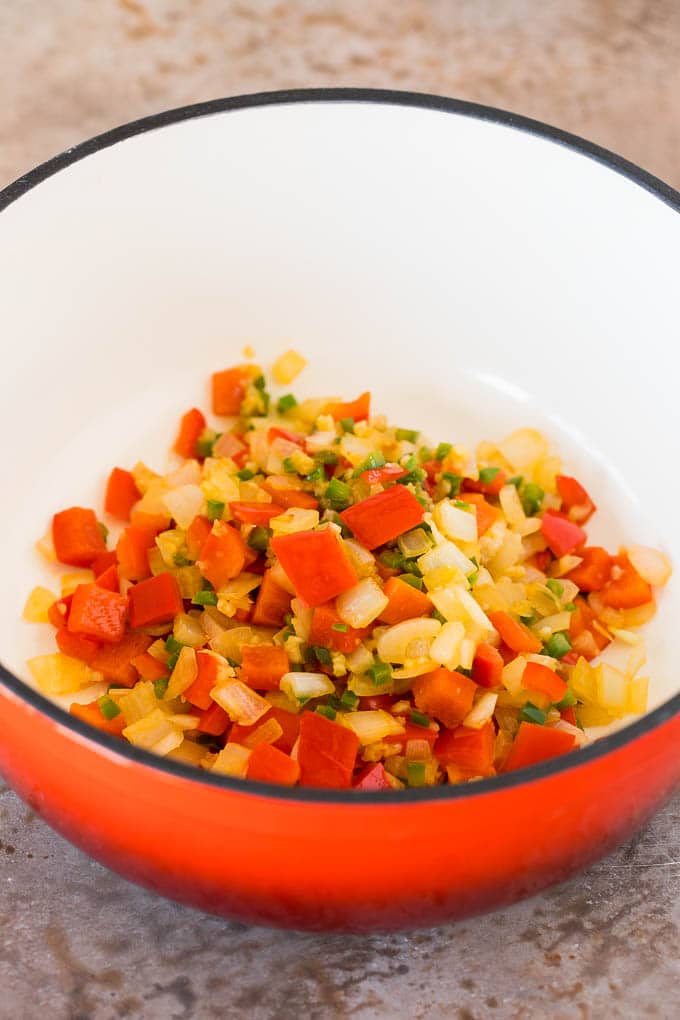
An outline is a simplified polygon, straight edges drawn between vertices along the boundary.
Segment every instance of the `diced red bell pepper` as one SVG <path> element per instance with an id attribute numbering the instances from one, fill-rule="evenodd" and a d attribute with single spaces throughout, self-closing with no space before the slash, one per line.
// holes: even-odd
<path id="1" fill-rule="evenodd" d="M 169 675 L 169 670 L 166 664 L 165 664 L 147 652 L 145 652 L 134 657 L 130 660 L 139 675 L 143 680 L 154 682 Z"/>
<path id="2" fill-rule="evenodd" d="M 460 724 L 472 708 L 474 696 L 477 686 L 473 680 L 458 672 L 439 667 L 438 669 L 418 677 L 413 682 L 412 688 L 416 705 L 419 710 L 437 719 L 449 728 L 454 728 Z"/>
<path id="3" fill-rule="evenodd" d="M 605 605 L 615 609 L 629 609 L 638 607 L 651 601 L 653 597 L 652 588 L 637 572 L 626 555 L 620 555 L 613 558 L 612 567 L 612 576 L 601 592 L 601 598 Z M 614 577 L 615 572 L 618 576 Z"/>
<path id="4" fill-rule="evenodd" d="M 485 643 L 480 643 L 476 649 L 472 667 L 472 679 L 478 684 L 486 688 L 494 688 L 501 685 L 504 662 L 502 657 L 497 648 Z"/>
<path id="5" fill-rule="evenodd" d="M 379 621 L 392 625 L 409 619 L 432 615 L 433 605 L 429 597 L 424 593 L 403 581 L 398 577 L 391 577 L 386 582 L 384 588 L 384 594 L 389 600 L 388 604 L 380 614 Z"/>
<path id="6" fill-rule="evenodd" d="M 501 771 L 507 772 L 530 766 L 563 754 L 573 749 L 575 742 L 575 738 L 572 734 L 553 728 L 527 722 L 522 722 Z"/>
<path id="7" fill-rule="evenodd" d="M 504 643 L 513 651 L 517 653 L 541 653 L 542 645 L 540 641 L 525 625 L 511 617 L 507 612 L 502 611 L 488 612 L 488 618 L 499 634 Z"/>
<path id="8" fill-rule="evenodd" d="M 229 508 L 234 519 L 240 523 L 250 524 L 267 527 L 271 518 L 279 515 L 283 513 L 285 508 L 281 505 L 273 502 L 249 502 L 235 501 L 229 503 Z"/>
<path id="9" fill-rule="evenodd" d="M 500 468 L 494 478 L 489 482 L 482 482 L 481 480 L 464 477 L 461 487 L 463 493 L 474 492 L 495 497 L 499 495 L 500 491 L 506 483 L 507 474 Z"/>
<path id="10" fill-rule="evenodd" d="M 133 659 L 145 653 L 153 640 L 149 636 L 141 633 L 128 632 L 118 644 L 102 646 L 93 657 L 91 664 L 94 669 L 104 674 L 106 680 L 121 686 L 131 687 L 138 681 L 138 672 L 132 663 Z"/>
<path id="11" fill-rule="evenodd" d="M 253 689 L 260 691 L 274 691 L 279 690 L 281 678 L 290 670 L 290 666 L 287 654 L 283 648 L 271 645 L 245 645 L 241 647 L 242 655 L 242 663 L 240 673 L 240 679 Z"/>
<path id="12" fill-rule="evenodd" d="M 183 458 L 194 458 L 197 453 L 197 442 L 206 425 L 206 420 L 202 412 L 196 408 L 192 408 L 181 417 L 179 431 L 173 447 L 175 452 Z"/>
<path id="13" fill-rule="evenodd" d="M 121 534 L 117 542 L 116 550 L 121 576 L 128 580 L 139 581 L 149 576 L 150 572 L 148 553 L 155 545 L 156 530 L 131 523 Z"/>
<path id="14" fill-rule="evenodd" d="M 199 565 L 202 574 L 211 582 L 215 589 L 221 588 L 230 580 L 238 576 L 243 570 L 246 560 L 246 545 L 239 531 L 227 523 L 216 520 L 211 533 L 203 545 L 200 556 Z"/>
<path id="15" fill-rule="evenodd" d="M 356 422 L 368 419 L 370 412 L 370 392 L 363 392 L 356 400 L 349 402 L 339 402 L 329 404 L 325 409 L 325 413 L 331 415 L 336 421 L 348 418 L 352 418 Z"/>
<path id="16" fill-rule="evenodd" d="M 295 785 L 300 777 L 300 768 L 299 764 L 282 751 L 266 743 L 259 743 L 253 750 L 248 760 L 246 768 L 246 778 L 263 782 L 276 783 L 291 786 Z"/>
<path id="17" fill-rule="evenodd" d="M 578 586 L 580 590 L 588 592 L 601 590 L 605 585 L 610 577 L 613 560 L 610 554 L 602 547 L 593 546 L 584 548 L 579 552 L 582 562 L 565 576 Z"/>
<path id="18" fill-rule="evenodd" d="M 187 530 L 185 539 L 189 558 L 195 561 L 199 559 L 203 546 L 212 532 L 212 523 L 206 516 L 198 515 L 192 521 Z"/>
<path id="19" fill-rule="evenodd" d="M 129 589 L 130 621 L 131 627 L 137 628 L 171 621 L 179 613 L 183 611 L 183 602 L 176 578 L 169 573 L 165 572 L 140 582 Z"/>
<path id="20" fill-rule="evenodd" d="M 319 505 L 318 501 L 311 493 L 298 489 L 280 489 L 273 486 L 268 486 L 266 482 L 263 482 L 262 487 L 271 495 L 276 505 L 281 508 L 280 512 L 290 508 L 313 509 L 317 509 Z"/>
<path id="21" fill-rule="evenodd" d="M 367 765 L 357 776 L 354 785 L 355 789 L 367 791 L 388 790 L 391 786 L 387 778 L 387 774 L 382 763 L 378 762 L 376 763 Z"/>
<path id="22" fill-rule="evenodd" d="M 486 533 L 489 529 L 500 517 L 500 513 L 499 509 L 489 504 L 486 500 L 483 494 L 474 492 L 465 492 L 465 501 L 475 507 L 477 522 L 477 530 L 480 537 Z"/>
<path id="23" fill-rule="evenodd" d="M 353 533 L 358 541 L 368 549 L 373 549 L 395 538 L 414 527 L 423 520 L 424 508 L 409 489 L 400 485 L 396 485 L 355 504 L 342 512 L 340 517 Z"/>
<path id="24" fill-rule="evenodd" d="M 531 558 L 529 562 L 538 570 L 546 574 L 550 565 L 553 560 L 553 556 L 549 549 L 537 551 Z"/>
<path id="25" fill-rule="evenodd" d="M 562 509 L 566 512 L 569 519 L 581 524 L 585 524 L 596 510 L 596 506 L 584 487 L 573 477 L 561 475 L 556 475 L 556 484 L 558 493 L 562 501 Z"/>
<path id="26" fill-rule="evenodd" d="M 197 715 L 197 731 L 214 736 L 222 736 L 227 730 L 231 723 L 229 716 L 218 704 L 213 702 L 211 706 L 206 710 L 194 709 L 191 714 Z"/>
<path id="27" fill-rule="evenodd" d="M 99 644 L 90 638 L 79 634 L 71 633 L 65 625 L 57 630 L 55 637 L 58 648 L 62 653 L 66 655 L 84 662 L 90 665 L 99 648 Z"/>
<path id="28" fill-rule="evenodd" d="M 494 774 L 495 728 L 491 720 L 478 729 L 473 729 L 465 726 L 444 730 L 436 741 L 434 754 L 442 766 L 453 765 L 474 775 L 486 776 Z"/>
<path id="29" fill-rule="evenodd" d="M 115 566 L 118 562 L 115 550 L 110 550 L 97 557 L 92 563 L 91 568 L 96 579 L 106 572 L 111 565 Z"/>
<path id="30" fill-rule="evenodd" d="M 567 683 L 553 670 L 543 664 L 529 661 L 526 665 L 522 674 L 521 683 L 524 688 L 544 694 L 554 703 L 560 702 L 567 692 Z"/>
<path id="31" fill-rule="evenodd" d="M 131 512 L 130 519 L 132 525 L 150 532 L 155 536 L 161 532 L 169 528 L 172 520 L 170 513 L 162 511 L 152 512 L 142 510 L 136 505 Z"/>
<path id="32" fill-rule="evenodd" d="M 396 696 L 387 694 L 377 695 L 361 696 L 359 699 L 359 710 L 384 710 L 388 711 L 394 703 Z"/>
<path id="33" fill-rule="evenodd" d="M 232 725 L 229 735 L 229 740 L 236 743 L 243 744 L 247 737 L 270 719 L 275 719 L 278 723 L 282 730 L 282 734 L 272 745 L 287 753 L 291 751 L 298 737 L 301 716 L 276 707 L 273 707 L 255 723 L 248 726 L 244 726 L 236 723 Z"/>
<path id="34" fill-rule="evenodd" d="M 212 374 L 212 409 L 215 414 L 225 416 L 238 415 L 248 387 L 255 378 L 261 374 L 259 368 L 252 365 L 241 365 Z"/>
<path id="35" fill-rule="evenodd" d="M 595 657 L 609 642 L 608 637 L 598 628 L 593 626 L 596 619 L 595 614 L 589 605 L 582 597 L 578 596 L 575 600 L 576 609 L 570 614 L 570 626 L 569 630 L 570 638 L 574 651 L 589 660 Z"/>
<path id="36" fill-rule="evenodd" d="M 361 474 L 361 478 L 371 485 L 376 484 L 384 484 L 396 481 L 396 480 L 405 476 L 407 472 L 404 468 L 397 464 L 387 464 L 382 467 L 368 469 Z"/>
<path id="37" fill-rule="evenodd" d="M 334 600 L 315 607 L 313 613 L 309 639 L 309 644 L 324 647 L 347 654 L 355 650 L 361 642 L 370 632 L 370 628 L 354 629 L 342 623 L 337 613 Z M 335 630 L 334 627 L 345 628 L 340 630 Z"/>
<path id="38" fill-rule="evenodd" d="M 92 509 L 74 507 L 55 514 L 52 523 L 52 537 L 55 551 L 58 561 L 64 564 L 83 567 L 89 567 L 97 557 L 106 552 L 106 545 L 96 515 Z"/>
<path id="39" fill-rule="evenodd" d="M 105 589 L 115 592 L 120 592 L 120 586 L 118 572 L 116 566 L 112 565 L 96 578 L 96 584 Z"/>
<path id="40" fill-rule="evenodd" d="M 554 511 L 546 510 L 541 520 L 541 531 L 552 553 L 558 558 L 572 553 L 586 542 L 587 535 L 583 528 Z"/>
<path id="41" fill-rule="evenodd" d="M 79 585 L 74 591 L 67 622 L 68 629 L 71 633 L 83 635 L 99 642 L 114 644 L 119 643 L 124 636 L 128 602 L 125 597 L 100 587 L 95 583 Z"/>
<path id="42" fill-rule="evenodd" d="M 117 467 L 113 467 L 107 483 L 104 508 L 106 512 L 122 521 L 128 521 L 132 507 L 141 497 L 133 476 L 129 471 Z"/>
<path id="43" fill-rule="evenodd" d="M 102 713 L 97 700 L 84 705 L 76 703 L 71 704 L 69 711 L 75 717 L 104 732 L 120 738 L 127 725 L 126 719 L 122 711 L 112 719 L 107 719 Z"/>
<path id="44" fill-rule="evenodd" d="M 316 607 L 354 586 L 359 579 L 343 547 L 336 531 L 330 528 L 323 528 L 316 531 L 303 531 L 273 538 L 271 544 L 273 550 L 297 594 L 309 607 Z"/>
<path id="45" fill-rule="evenodd" d="M 359 746 L 358 737 L 352 730 L 332 721 L 317 713 L 308 711 L 303 713 L 300 722 L 300 730 L 298 748 L 298 760 L 300 767 L 300 785 L 333 788 L 347 788 L 351 786 L 354 767 Z"/>
<path id="46" fill-rule="evenodd" d="M 270 570 L 265 570 L 256 599 L 252 615 L 252 622 L 257 626 L 282 627 L 285 621 L 285 616 L 289 612 L 292 598 L 291 594 L 275 582 L 272 578 Z"/>
<path id="47" fill-rule="evenodd" d="M 568 706 L 560 710 L 561 719 L 571 725 L 576 726 L 577 722 L 575 711 L 573 706 Z"/>
<path id="48" fill-rule="evenodd" d="M 208 710 L 214 703 L 209 693 L 217 686 L 220 661 L 215 654 L 207 650 L 199 650 L 196 652 L 197 676 L 191 686 L 183 692 L 183 698 L 196 707 L 204 711 Z"/>

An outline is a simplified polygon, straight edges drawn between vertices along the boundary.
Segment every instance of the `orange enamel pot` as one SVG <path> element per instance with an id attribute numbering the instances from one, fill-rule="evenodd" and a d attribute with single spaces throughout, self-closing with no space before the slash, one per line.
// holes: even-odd
<path id="1" fill-rule="evenodd" d="M 190 767 L 157 759 L 101 736 L 32 694 L 28 696 L 6 675 L 0 688 L 0 769 L 26 802 L 69 840 L 129 879 L 193 906 L 248 922 L 313 930 L 363 931 L 421 927 L 501 906 L 562 880 L 605 853 L 636 831 L 670 795 L 680 779 L 680 718 L 670 705 L 621 733 L 568 758 L 467 787 L 398 793 L 392 796 L 280 788 L 200 774 Z"/>
<path id="2" fill-rule="evenodd" d="M 163 114 L 116 130 L 59 156 L 0 193 L 0 322 L 4 361 L 0 382 L 3 494 L 0 540 L 0 772 L 29 805 L 72 842 L 123 875 L 180 901 L 244 921 L 314 930 L 366 931 L 424 926 L 492 909 L 564 879 L 632 835 L 680 783 L 680 700 L 672 635 L 680 612 L 676 581 L 665 589 L 648 633 L 652 707 L 646 715 L 578 752 L 526 770 L 462 786 L 373 793 L 278 788 L 221 777 L 147 754 L 90 729 L 29 686 L 25 659 L 52 648 L 51 636 L 20 621 L 24 598 L 35 584 L 59 585 L 32 547 L 54 511 L 70 505 L 101 506 L 105 478 L 112 465 L 161 464 L 183 411 L 208 404 L 202 385 L 212 371 L 240 361 L 247 342 L 267 366 L 293 342 L 310 363 L 294 392 L 301 398 L 330 392 L 348 400 L 367 389 L 392 421 L 443 439 L 472 443 L 529 424 L 545 430 L 599 505 L 592 540 L 612 547 L 631 538 L 664 548 L 680 563 L 680 472 L 661 468 L 675 462 L 678 431 L 677 267 L 680 262 L 680 195 L 626 161 L 558 130 L 499 111 L 435 97 L 356 90 L 321 90 L 239 97 Z"/>

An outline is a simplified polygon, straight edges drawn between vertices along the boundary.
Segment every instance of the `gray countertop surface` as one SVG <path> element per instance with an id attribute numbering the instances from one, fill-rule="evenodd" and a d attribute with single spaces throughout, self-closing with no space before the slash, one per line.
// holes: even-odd
<path id="1" fill-rule="evenodd" d="M 0 786 L 0 1018 L 199 1020 L 215 1017 L 286 1018 L 417 1018 L 586 1020 L 596 1018 L 676 1017 L 680 970 L 680 798 L 670 804 L 634 841 L 567 884 L 498 913 L 434 930 L 386 936 L 312 936 L 249 928 L 199 914 L 136 888 L 94 863 L 53 833 L 7 789 Z M 674 0 L 431 0 L 228 2 L 224 0 L 58 0 L 16 0 L 0 5 L 0 187 L 48 156 L 97 132 L 154 111 L 222 95 L 293 86 L 360 85 L 438 92 L 515 110 L 561 126 L 613 149 L 680 187 L 680 5 Z"/>

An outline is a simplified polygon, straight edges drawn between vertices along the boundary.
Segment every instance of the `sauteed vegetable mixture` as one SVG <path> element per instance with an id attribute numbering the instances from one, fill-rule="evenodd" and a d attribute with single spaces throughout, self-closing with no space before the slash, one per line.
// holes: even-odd
<path id="1" fill-rule="evenodd" d="M 655 613 L 654 588 L 667 582 L 671 566 L 661 552 L 635 545 L 611 553 L 589 542 L 586 527 L 596 507 L 587 490 L 567 473 L 541 433 L 522 428 L 499 443 L 481 442 L 474 453 L 451 441 L 430 442 L 408 421 L 391 424 L 372 409 L 368 391 L 349 402 L 325 398 L 298 401 L 290 391 L 273 398 L 260 368 L 250 363 L 217 372 L 211 377 L 213 426 L 196 407 L 183 414 L 174 446 L 179 466 L 161 476 L 142 463 L 110 472 L 103 511 L 120 526 L 115 542 L 93 509 L 73 507 L 55 513 L 50 532 L 38 545 L 45 556 L 68 566 L 59 597 L 42 587 L 31 592 L 23 616 L 54 626 L 57 651 L 29 661 L 38 688 L 48 695 L 73 695 L 72 715 L 137 746 L 217 773 L 281 784 L 374 790 L 461 783 L 521 768 L 577 749 L 589 739 L 585 730 L 646 709 L 645 648 L 637 629 Z M 287 388 L 305 363 L 290 350 L 272 367 L 275 383 Z M 628 650 L 622 670 L 598 658 L 612 640 Z"/>

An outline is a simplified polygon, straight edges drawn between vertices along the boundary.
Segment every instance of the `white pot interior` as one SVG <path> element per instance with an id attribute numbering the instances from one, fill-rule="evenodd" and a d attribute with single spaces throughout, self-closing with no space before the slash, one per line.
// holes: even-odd
<path id="1" fill-rule="evenodd" d="M 140 458 L 163 468 L 179 415 L 192 404 L 206 405 L 208 374 L 239 361 L 248 342 L 265 368 L 289 345 L 303 352 L 311 364 L 294 387 L 296 394 L 353 396 L 370 387 L 376 407 L 404 426 L 421 427 L 436 440 L 494 439 L 523 424 L 546 429 L 601 507 L 590 536 L 612 548 L 626 538 L 661 546 L 680 564 L 678 426 L 680 216 L 672 207 L 619 173 L 563 145 L 503 124 L 436 110 L 328 100 L 219 112 L 137 135 L 78 161 L 32 189 L 0 213 L 0 317 L 4 368 L 0 376 L 0 419 L 4 463 L 0 660 L 26 680 L 25 658 L 53 647 L 49 629 L 21 623 L 22 602 L 35 583 L 56 584 L 32 547 L 57 509 L 76 504 L 101 506 L 104 482 L 112 465 L 129 466 Z M 674 579 L 663 594 L 649 634 L 652 704 L 660 703 L 680 688 L 672 633 L 679 617 L 680 584 Z"/>

